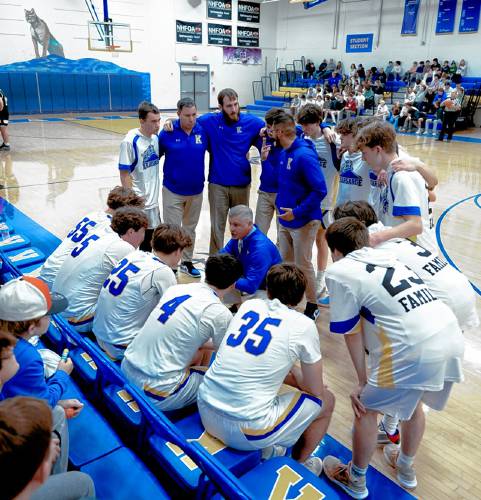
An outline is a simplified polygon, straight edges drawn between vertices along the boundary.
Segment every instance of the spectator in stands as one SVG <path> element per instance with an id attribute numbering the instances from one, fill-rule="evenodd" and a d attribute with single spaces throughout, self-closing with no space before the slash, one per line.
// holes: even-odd
<path id="1" fill-rule="evenodd" d="M 416 80 L 416 70 L 418 66 L 418 62 L 414 61 L 412 65 L 409 69 L 405 74 L 403 79 L 408 85 Z"/>
<path id="2" fill-rule="evenodd" d="M 342 61 L 338 61 L 335 68 L 336 72 L 340 75 L 342 75 L 344 74 L 344 70 Z"/>
<path id="3" fill-rule="evenodd" d="M 377 75 L 378 80 L 385 86 L 385 85 L 387 81 L 387 76 L 383 68 L 381 68 L 383 67 L 379 68 Z"/>
<path id="4" fill-rule="evenodd" d="M 422 82 L 423 83 L 427 86 L 429 86 L 431 83 L 433 79 L 433 71 L 430 69 L 428 69 L 425 73 L 423 77 Z"/>
<path id="5" fill-rule="evenodd" d="M 417 129 L 416 134 L 420 136 L 423 132 L 423 129 L 425 125 L 427 116 L 420 108 L 414 105 L 412 108 L 411 116 L 413 125 L 418 128 Z"/>
<path id="6" fill-rule="evenodd" d="M 374 93 L 369 82 L 365 82 L 364 88 L 363 95 L 365 99 L 364 104 L 364 109 L 374 109 L 374 103 L 375 105 L 374 97 Z"/>
<path id="7" fill-rule="evenodd" d="M 424 106 L 424 101 L 426 96 L 427 90 L 427 89 L 426 85 L 422 84 L 420 84 L 414 99 L 414 105 L 417 109 L 422 110 Z"/>
<path id="8" fill-rule="evenodd" d="M 301 101 L 299 96 L 298 94 L 294 94 L 292 100 L 291 98 L 290 107 L 290 111 L 293 116 L 296 116 L 297 112 L 301 105 Z"/>
<path id="9" fill-rule="evenodd" d="M 300 104 L 298 108 L 298 110 L 300 109 L 307 104 L 307 99 L 306 94 L 302 94 L 300 98 Z"/>
<path id="10" fill-rule="evenodd" d="M 442 122 L 443 112 L 443 108 L 439 106 L 437 108 L 433 108 L 434 114 L 434 118 L 428 118 L 426 119 L 424 135 L 429 135 L 429 128 L 432 123 L 432 127 L 431 134 L 433 136 L 437 136 L 437 134 L 438 124 Z"/>
<path id="11" fill-rule="evenodd" d="M 348 96 L 344 110 L 344 112 L 347 118 L 349 118 L 352 116 L 356 116 L 357 114 L 357 105 L 356 100 L 352 91 L 348 92 Z"/>
<path id="12" fill-rule="evenodd" d="M 425 65 L 424 61 L 420 61 L 417 65 L 415 75 L 416 73 L 416 79 L 417 79 L 421 80 L 424 74 L 425 70 Z"/>
<path id="13" fill-rule="evenodd" d="M 382 98 L 383 100 L 385 90 L 384 86 L 380 80 L 379 79 L 375 81 L 374 89 L 373 87 L 375 105 L 377 106 Z"/>
<path id="14" fill-rule="evenodd" d="M 432 113 L 435 111 L 433 103 L 434 99 L 436 96 L 436 92 L 434 88 L 432 87 L 428 87 L 425 96 L 423 111 L 427 113 Z"/>
<path id="15" fill-rule="evenodd" d="M 342 94 L 343 93 L 337 93 L 334 98 L 331 102 L 331 110 L 330 114 L 332 118 L 332 122 L 333 121 L 335 125 L 342 117 L 346 102 Z"/>
<path id="16" fill-rule="evenodd" d="M 447 132 L 447 140 L 451 141 L 455 128 L 455 123 L 461 109 L 461 101 L 462 97 L 458 96 L 456 91 L 452 91 L 449 97 L 448 97 L 442 102 L 441 102 L 440 106 L 444 111 L 442 121 L 442 129 L 438 139 L 439 141 L 443 141 L 445 135 Z"/>
<path id="17" fill-rule="evenodd" d="M 358 67 L 357 71 L 359 79 L 361 83 L 366 79 L 366 73 L 364 68 L 362 64 L 359 64 Z"/>
<path id="18" fill-rule="evenodd" d="M 401 111 L 399 115 L 398 126 L 399 126 L 399 130 L 403 132 L 407 130 L 407 128 L 410 124 L 410 120 L 411 118 L 409 112 L 412 106 L 412 102 L 406 101 L 402 107 Z"/>
<path id="19" fill-rule="evenodd" d="M 389 115 L 389 110 L 387 105 L 383 99 L 382 98 L 379 102 L 375 115 L 375 117 L 379 118 L 386 121 Z"/>
<path id="20" fill-rule="evenodd" d="M 390 114 L 387 120 L 387 121 L 393 125 L 396 131 L 398 130 L 398 123 L 401 111 L 401 106 L 400 102 L 395 102 L 392 107 L 391 110 Z"/>
<path id="21" fill-rule="evenodd" d="M 327 121 L 328 118 L 331 112 L 331 97 L 328 93 L 326 96 L 325 94 L 324 102 L 322 110 L 323 110 L 323 122 Z"/>
<path id="22" fill-rule="evenodd" d="M 447 75 L 449 75 L 450 71 L 450 65 L 448 60 L 445 60 L 441 68 L 442 72 L 446 74 Z"/>
<path id="23" fill-rule="evenodd" d="M 433 58 L 432 66 L 433 71 L 436 71 L 441 70 L 441 65 L 439 63 L 438 58 Z"/>
<path id="24" fill-rule="evenodd" d="M 306 71 L 305 73 L 307 78 L 312 78 L 315 72 L 315 66 L 312 61 L 308 59 L 306 66 Z"/>
<path id="25" fill-rule="evenodd" d="M 352 65 L 351 63 L 349 75 L 351 79 L 357 76 L 357 69 L 355 64 L 353 63 Z"/>
<path id="26" fill-rule="evenodd" d="M 455 74 L 452 76 L 453 82 L 457 83 L 461 82 L 463 77 L 466 76 L 467 70 L 467 65 L 465 60 L 461 59 L 457 67 Z"/>
<path id="27" fill-rule="evenodd" d="M 349 83 L 349 81 L 347 75 L 343 74 L 342 74 L 338 84 L 340 90 L 344 90 L 344 89 Z"/>
<path id="28" fill-rule="evenodd" d="M 403 68 L 402 70 L 401 60 L 400 62 L 399 60 L 395 62 L 393 69 L 394 76 L 396 81 L 397 81 L 401 80 L 402 76 L 402 74 Z"/>
<path id="29" fill-rule="evenodd" d="M 316 98 L 317 94 L 316 88 L 313 86 L 309 86 L 306 96 L 307 100 L 310 101 L 314 100 Z"/>
<path id="30" fill-rule="evenodd" d="M 327 65 L 327 61 L 325 58 L 322 63 L 319 66 L 318 71 L 318 75 L 321 79 L 323 77 L 324 73 L 326 70 Z"/>
<path id="31" fill-rule="evenodd" d="M 455 61 L 456 60 L 452 60 L 450 65 L 450 69 L 449 72 L 452 78 L 453 75 L 456 74 L 457 70 L 457 65 Z"/>
<path id="32" fill-rule="evenodd" d="M 363 92 L 359 90 L 356 92 L 355 99 L 356 101 L 357 115 L 360 115 L 361 113 L 364 109 L 365 98 Z"/>
<path id="33" fill-rule="evenodd" d="M 85 473 L 74 471 L 50 476 L 52 465 L 57 459 L 59 452 L 59 440 L 52 437 L 52 415 L 46 403 L 38 399 L 27 397 L 15 397 L 0 403 L 0 467 L 2 473 L 2 499 L 18 499 L 47 500 L 65 498 L 72 500 L 83 498 L 95 498 L 95 490 L 92 480 Z"/>
<path id="34" fill-rule="evenodd" d="M 333 59 L 331 57 L 325 68 L 324 73 L 322 76 L 325 78 L 329 76 L 336 69 L 336 65 Z"/>
<path id="35" fill-rule="evenodd" d="M 390 81 L 393 79 L 393 75 L 394 67 L 393 61 L 389 61 L 385 69 L 386 76 L 388 81 Z"/>
<path id="36" fill-rule="evenodd" d="M 455 91 L 456 91 L 457 96 L 460 101 L 461 105 L 462 103 L 465 95 L 465 91 L 464 86 L 463 88 L 460 82 L 458 84 L 457 82 L 455 88 L 451 88 L 450 93 L 450 94 Z"/>
<path id="37" fill-rule="evenodd" d="M 412 87 L 408 86 L 407 85 L 405 92 L 405 103 L 408 102 L 413 102 L 415 98 L 416 95 Z"/>
<path id="38" fill-rule="evenodd" d="M 436 74 L 434 74 L 432 80 L 429 85 L 429 87 L 434 89 L 437 90 L 441 83 L 438 75 Z"/>
<path id="39" fill-rule="evenodd" d="M 321 94 L 318 94 L 316 98 L 315 103 L 317 105 L 322 109 L 324 105 L 324 100 Z"/>
<path id="40" fill-rule="evenodd" d="M 331 76 L 328 80 L 329 85 L 332 87 L 337 86 L 341 78 L 339 74 L 335 71 L 333 72 L 332 72 Z"/>

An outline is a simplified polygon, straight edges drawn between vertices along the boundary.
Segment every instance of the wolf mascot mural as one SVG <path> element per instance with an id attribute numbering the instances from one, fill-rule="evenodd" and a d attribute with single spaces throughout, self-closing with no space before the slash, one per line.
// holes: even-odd
<path id="1" fill-rule="evenodd" d="M 38 17 L 38 16 L 33 8 L 29 10 L 25 10 L 25 17 L 30 26 L 31 36 L 35 51 L 36 58 L 45 57 L 49 54 L 65 57 L 62 45 L 55 38 L 50 31 L 45 21 Z M 42 49 L 42 54 L 40 57 L 39 44 Z"/>

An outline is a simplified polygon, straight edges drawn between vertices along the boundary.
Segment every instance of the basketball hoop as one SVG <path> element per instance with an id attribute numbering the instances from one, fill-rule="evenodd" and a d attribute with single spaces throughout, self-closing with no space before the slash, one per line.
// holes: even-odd
<path id="1" fill-rule="evenodd" d="M 124 52 L 132 52 L 133 47 L 130 24 L 122 23 L 117 23 L 110 21 L 88 21 L 88 49 L 94 51 L 101 51 L 113 53 Z"/>

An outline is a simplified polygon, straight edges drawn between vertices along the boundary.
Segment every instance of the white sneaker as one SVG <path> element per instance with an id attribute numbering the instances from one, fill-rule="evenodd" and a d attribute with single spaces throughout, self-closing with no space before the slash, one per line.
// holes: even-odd
<path id="1" fill-rule="evenodd" d="M 262 460 L 267 460 L 276 457 L 286 456 L 287 448 L 284 447 L 279 445 L 272 445 L 262 450 Z"/>
<path id="2" fill-rule="evenodd" d="M 320 476 L 323 470 L 323 462 L 321 458 L 314 456 L 310 456 L 309 458 L 304 461 L 303 465 L 316 476 Z"/>
<path id="3" fill-rule="evenodd" d="M 418 129 L 416 133 L 416 135 L 421 135 L 422 133 L 422 129 Z"/>

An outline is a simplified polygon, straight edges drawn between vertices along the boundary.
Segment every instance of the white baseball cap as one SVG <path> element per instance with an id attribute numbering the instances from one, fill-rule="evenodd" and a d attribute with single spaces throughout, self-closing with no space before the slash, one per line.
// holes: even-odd
<path id="1" fill-rule="evenodd" d="M 9 281 L 0 287 L 0 319 L 8 321 L 27 321 L 40 318 L 44 316 L 59 313 L 66 309 L 68 305 L 68 299 L 60 294 L 50 291 L 47 284 L 42 280 L 37 278 L 26 276 Z"/>

